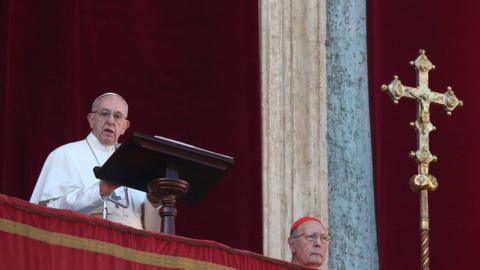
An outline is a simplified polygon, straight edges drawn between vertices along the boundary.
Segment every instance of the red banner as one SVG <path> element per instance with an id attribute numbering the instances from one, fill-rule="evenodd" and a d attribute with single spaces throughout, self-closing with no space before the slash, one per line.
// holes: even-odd
<path id="1" fill-rule="evenodd" d="M 54 209 L 32 204 L 15 198 L 0 195 L 0 241 L 2 248 L 0 255 L 0 261 L 3 269 L 50 269 L 197 269 L 212 269 L 216 270 L 239 269 L 301 269 L 284 261 L 265 257 L 251 252 L 238 250 L 212 241 L 197 240 L 136 229 L 93 217 L 70 211 Z"/>

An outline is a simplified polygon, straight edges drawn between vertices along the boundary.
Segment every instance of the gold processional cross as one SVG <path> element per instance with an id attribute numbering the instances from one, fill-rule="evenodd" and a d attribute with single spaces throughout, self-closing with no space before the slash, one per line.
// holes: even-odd
<path id="1" fill-rule="evenodd" d="M 414 127 L 417 133 L 417 151 L 410 151 L 410 157 L 415 158 L 418 165 L 418 173 L 410 178 L 409 184 L 412 190 L 420 193 L 420 218 L 421 250 L 421 262 L 422 270 L 429 270 L 429 224 L 428 201 L 428 191 L 433 191 L 437 189 L 438 183 L 435 177 L 429 173 L 429 163 L 437 161 L 437 157 L 431 154 L 429 147 L 429 133 L 436 129 L 430 121 L 430 115 L 429 108 L 431 103 L 435 103 L 443 105 L 449 117 L 453 110 L 458 106 L 462 106 L 463 102 L 456 97 L 451 87 L 447 87 L 447 91 L 443 94 L 436 92 L 430 90 L 428 84 L 428 72 L 435 67 L 428 59 L 425 54 L 425 50 L 421 49 L 415 61 L 410 62 L 410 65 L 414 66 L 417 74 L 417 88 L 402 85 L 401 81 L 395 76 L 388 86 L 384 84 L 380 87 L 383 91 L 387 91 L 389 95 L 393 100 L 395 104 L 398 104 L 398 100 L 403 97 L 414 98 L 417 102 L 417 118 L 415 122 L 411 122 L 410 126 Z"/>

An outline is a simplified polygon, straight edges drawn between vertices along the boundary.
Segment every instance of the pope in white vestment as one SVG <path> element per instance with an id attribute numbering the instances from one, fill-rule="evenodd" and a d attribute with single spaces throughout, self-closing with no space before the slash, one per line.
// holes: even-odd
<path id="1" fill-rule="evenodd" d="M 97 98 L 92 106 L 92 113 L 88 114 L 95 120 L 90 121 L 92 132 L 83 140 L 61 146 L 50 153 L 42 169 L 30 201 L 53 208 L 68 209 L 91 215 L 103 217 L 109 220 L 140 229 L 144 228 L 159 231 L 160 227 L 160 217 L 156 208 L 146 197 L 146 192 L 124 187 L 118 187 L 109 194 L 101 196 L 101 185 L 102 181 L 96 178 L 93 171 L 94 167 L 103 165 L 106 160 L 112 155 L 116 148 L 116 142 L 119 135 L 123 134 L 124 130 L 117 131 L 117 127 L 111 118 L 111 112 L 106 116 L 101 114 L 99 119 L 94 119 L 96 106 L 103 110 L 111 109 L 108 102 L 114 101 L 118 103 L 118 99 L 126 104 L 125 100 L 116 94 L 108 93 Z M 114 136 L 114 144 L 103 143 L 97 138 L 98 136 L 109 143 L 108 136 Z M 96 122 L 104 118 L 106 119 L 99 129 Z M 98 133 L 97 137 L 94 133 Z"/>

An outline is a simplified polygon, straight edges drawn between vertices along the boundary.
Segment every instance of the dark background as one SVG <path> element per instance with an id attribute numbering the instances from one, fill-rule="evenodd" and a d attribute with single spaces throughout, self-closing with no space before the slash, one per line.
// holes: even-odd
<path id="1" fill-rule="evenodd" d="M 177 221 L 177 233 L 184 236 L 218 241 L 236 248 L 262 253 L 261 162 L 258 1 L 235 1 L 213 0 L 205 1 L 107 0 L 99 1 L 85 0 L 27 1 L 0 0 L 0 193 L 28 200 L 47 155 L 55 148 L 68 142 L 84 139 L 89 131 L 86 116 L 95 97 L 104 92 L 111 91 L 121 94 L 129 103 L 130 134 L 133 130 L 175 139 L 203 148 L 235 157 L 236 163 L 198 205 L 180 205 Z"/>
<path id="2" fill-rule="evenodd" d="M 479 142 L 480 90 L 478 86 L 480 53 L 479 49 L 480 35 L 479 17 L 480 1 L 462 1 L 406 0 L 398 1 L 368 0 L 368 33 L 369 77 L 370 86 L 376 205 L 380 268 L 388 270 L 420 269 L 419 210 L 419 194 L 411 191 L 408 185 L 409 178 L 417 172 L 416 162 L 408 156 L 409 151 L 416 149 L 416 133 L 408 124 L 416 119 L 416 105 L 412 100 L 402 99 L 395 106 L 386 93 L 380 91 L 380 84 L 391 82 L 393 75 L 397 74 L 404 85 L 416 86 L 415 70 L 408 63 L 417 57 L 419 49 L 423 48 L 436 69 L 430 72 L 430 89 L 444 93 L 447 86 L 452 86 L 457 96 L 464 101 L 465 105 L 456 109 L 451 117 L 447 116 L 442 106 L 431 105 L 431 121 L 437 128 L 430 136 L 430 151 L 438 157 L 438 162 L 430 165 L 430 173 L 437 177 L 440 186 L 437 191 L 430 193 L 430 251 L 431 269 L 480 269 L 477 244 L 480 240 L 480 214 Z"/>

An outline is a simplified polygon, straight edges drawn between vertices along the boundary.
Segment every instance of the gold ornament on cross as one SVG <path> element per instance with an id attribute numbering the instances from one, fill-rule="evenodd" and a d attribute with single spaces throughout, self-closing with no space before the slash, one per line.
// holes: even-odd
<path id="1" fill-rule="evenodd" d="M 409 184 L 412 190 L 420 193 L 420 219 L 421 245 L 421 262 L 422 270 L 429 270 L 429 238 L 428 191 L 433 191 L 437 189 L 438 183 L 435 177 L 429 173 L 429 163 L 437 161 L 437 157 L 431 154 L 429 147 L 429 133 L 437 128 L 430 122 L 430 114 L 429 109 L 431 103 L 443 105 L 449 117 L 457 106 L 463 106 L 463 102 L 456 97 L 451 87 L 447 87 L 447 91 L 443 94 L 438 92 L 431 91 L 428 85 L 428 72 L 436 67 L 430 62 L 425 53 L 425 50 L 420 49 L 418 57 L 409 64 L 415 68 L 417 77 L 417 87 L 409 87 L 403 85 L 396 75 L 389 85 L 382 84 L 381 89 L 387 92 L 396 105 L 403 96 L 417 100 L 417 118 L 415 122 L 411 122 L 410 126 L 415 128 L 417 135 L 417 150 L 409 153 L 410 157 L 415 158 L 418 166 L 418 173 L 410 178 Z"/>

